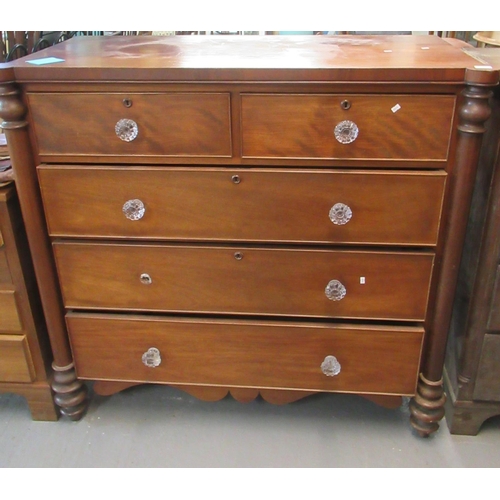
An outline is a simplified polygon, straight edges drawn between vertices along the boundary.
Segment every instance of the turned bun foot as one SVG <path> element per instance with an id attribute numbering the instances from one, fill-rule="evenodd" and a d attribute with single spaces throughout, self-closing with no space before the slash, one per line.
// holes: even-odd
<path id="1" fill-rule="evenodd" d="M 65 367 L 59 367 L 53 364 L 54 376 L 52 387 L 54 394 L 54 400 L 56 404 L 60 409 L 61 414 L 69 418 L 74 421 L 80 420 L 86 412 L 88 404 L 88 390 L 85 384 L 77 379 L 73 365 L 73 363 Z"/>
<path id="2" fill-rule="evenodd" d="M 422 437 L 426 437 L 438 430 L 439 426 L 439 421 L 444 417 L 445 411 L 444 407 L 446 400 L 446 396 L 444 393 L 442 380 L 435 382 L 427 380 L 421 373 L 417 389 L 417 393 L 410 402 L 410 410 L 411 414 L 410 419 L 411 424 L 418 434 Z"/>

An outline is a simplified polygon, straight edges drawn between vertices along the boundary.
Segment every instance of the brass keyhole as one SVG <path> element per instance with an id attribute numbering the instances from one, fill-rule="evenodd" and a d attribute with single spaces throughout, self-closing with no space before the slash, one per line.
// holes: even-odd
<path id="1" fill-rule="evenodd" d="M 239 175 L 233 175 L 231 179 L 234 184 L 239 184 L 241 181 L 241 179 Z"/>
<path id="2" fill-rule="evenodd" d="M 239 261 L 240 260 L 242 260 L 243 256 L 244 255 L 240 252 L 235 252 L 234 254 L 234 258 Z"/>
<path id="3" fill-rule="evenodd" d="M 123 104 L 126 108 L 130 108 L 132 105 L 132 100 L 128 98 L 123 99 Z"/>
<path id="4" fill-rule="evenodd" d="M 340 104 L 342 109 L 347 110 L 351 107 L 351 103 L 347 100 L 343 100 Z"/>

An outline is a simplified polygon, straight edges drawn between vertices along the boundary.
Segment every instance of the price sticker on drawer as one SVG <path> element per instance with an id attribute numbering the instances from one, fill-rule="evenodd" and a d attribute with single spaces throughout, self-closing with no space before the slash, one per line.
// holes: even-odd
<path id="1" fill-rule="evenodd" d="M 363 276 L 361 277 L 360 278 L 360 284 L 364 285 L 366 282 L 365 277 Z"/>
<path id="2" fill-rule="evenodd" d="M 398 104 L 397 104 L 395 105 L 391 108 L 392 113 L 393 112 L 394 113 L 398 112 L 401 108 L 402 107 Z"/>

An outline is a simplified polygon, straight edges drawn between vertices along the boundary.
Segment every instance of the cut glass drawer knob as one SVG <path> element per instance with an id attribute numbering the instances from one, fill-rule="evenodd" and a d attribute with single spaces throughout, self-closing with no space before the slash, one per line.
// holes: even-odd
<path id="1" fill-rule="evenodd" d="M 339 301 L 343 299 L 346 295 L 346 289 L 344 285 L 340 281 L 336 280 L 331 280 L 328 284 L 325 289 L 325 294 L 328 299 L 334 301 Z"/>
<path id="2" fill-rule="evenodd" d="M 138 127 L 137 123 L 133 120 L 129 119 L 121 119 L 116 123 L 115 128 L 115 132 L 118 138 L 120 138 L 122 141 L 129 142 L 133 141 L 138 135 Z"/>
<path id="3" fill-rule="evenodd" d="M 150 368 L 154 368 L 158 367 L 161 363 L 161 357 L 159 349 L 152 347 L 151 346 L 142 356 L 142 361 L 144 365 Z"/>
<path id="4" fill-rule="evenodd" d="M 337 141 L 343 144 L 348 144 L 354 142 L 358 136 L 359 130 L 357 126 L 354 122 L 348 120 L 344 120 L 337 124 L 334 130 L 334 134 Z"/>
<path id="5" fill-rule="evenodd" d="M 353 214 L 351 208 L 347 205 L 343 203 L 336 203 L 330 210 L 329 217 L 333 224 L 338 225 L 344 225 L 348 223 L 351 219 Z"/>
<path id="6" fill-rule="evenodd" d="M 146 273 L 142 273 L 140 276 L 140 280 L 142 284 L 146 284 L 147 285 L 152 284 L 152 279 L 150 275 Z"/>
<path id="7" fill-rule="evenodd" d="M 141 200 L 137 199 L 128 200 L 124 205 L 122 209 L 125 216 L 130 220 L 136 221 L 140 219 L 144 216 L 145 212 L 145 208 L 144 204 Z"/>
<path id="8" fill-rule="evenodd" d="M 321 369 L 324 375 L 332 377 L 338 375 L 341 371 L 341 366 L 339 362 L 335 356 L 330 355 L 325 357 L 325 358 L 321 365 Z"/>

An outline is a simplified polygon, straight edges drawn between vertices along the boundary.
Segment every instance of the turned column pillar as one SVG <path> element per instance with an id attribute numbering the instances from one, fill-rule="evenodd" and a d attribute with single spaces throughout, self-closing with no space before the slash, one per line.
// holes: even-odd
<path id="1" fill-rule="evenodd" d="M 417 393 L 410 403 L 411 423 L 418 433 L 425 437 L 436 431 L 445 413 L 444 405 L 446 400 L 443 384 L 443 371 L 447 339 L 452 313 L 453 304 L 463 246 L 483 135 L 485 131 L 484 125 L 490 114 L 489 99 L 491 95 L 490 87 L 498 82 L 498 73 L 492 72 L 467 70 L 466 75 L 466 85 L 459 100 L 457 145 L 452 168 L 449 172 L 449 199 L 447 225 L 444 229 L 443 253 L 440 255 L 438 285 L 431 308 L 434 312 L 427 328 L 425 352 L 417 389 Z"/>
<path id="2" fill-rule="evenodd" d="M 17 189 L 31 252 L 53 354 L 53 377 L 52 388 L 54 392 L 54 400 L 62 414 L 74 420 L 80 419 L 84 414 L 87 404 L 87 390 L 85 385 L 76 378 L 64 317 L 64 311 L 59 286 L 57 282 L 55 268 L 50 241 L 46 228 L 36 171 L 36 166 L 28 131 L 28 123 L 25 118 L 27 111 L 17 87 L 13 82 L 13 74 L 11 68 L 0 68 L 0 119 L 0 126 L 6 134 Z"/>

